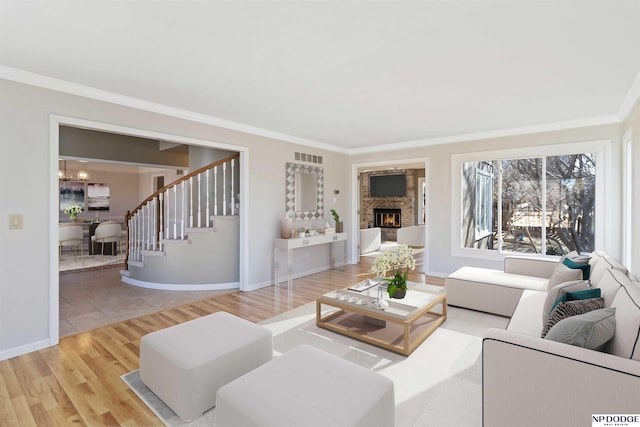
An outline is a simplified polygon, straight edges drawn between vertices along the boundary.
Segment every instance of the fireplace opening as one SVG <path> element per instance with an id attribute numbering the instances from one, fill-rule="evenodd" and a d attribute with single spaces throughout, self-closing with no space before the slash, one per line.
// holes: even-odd
<path id="1" fill-rule="evenodd" d="M 401 228 L 401 209 L 390 209 L 374 208 L 373 212 L 374 220 L 374 227 L 389 228 Z"/>

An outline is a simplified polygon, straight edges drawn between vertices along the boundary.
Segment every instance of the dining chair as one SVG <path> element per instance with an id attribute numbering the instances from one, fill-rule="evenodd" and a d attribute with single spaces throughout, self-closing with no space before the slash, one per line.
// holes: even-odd
<path id="1" fill-rule="evenodd" d="M 111 249 L 112 247 L 111 255 L 117 255 L 115 249 L 114 245 L 120 243 L 121 237 L 121 232 L 122 228 L 119 222 L 112 221 L 108 221 L 103 223 L 102 223 L 96 228 L 95 233 L 92 237 L 92 243 L 101 243 L 101 254 L 104 255 L 104 247 L 105 243 L 111 243 Z"/>
<path id="2" fill-rule="evenodd" d="M 80 247 L 82 263 L 84 266 L 83 239 L 84 239 L 82 226 L 73 224 L 74 223 L 66 224 L 59 224 L 59 245 L 60 257 L 62 254 L 63 247 L 69 247 L 74 249 L 74 260 L 77 259 L 77 249 Z"/>

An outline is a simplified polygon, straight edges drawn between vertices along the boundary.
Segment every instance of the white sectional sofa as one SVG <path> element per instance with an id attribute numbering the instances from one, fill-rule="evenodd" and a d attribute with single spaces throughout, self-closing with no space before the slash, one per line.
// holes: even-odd
<path id="1" fill-rule="evenodd" d="M 401 244 L 405 244 L 412 247 L 425 247 L 425 225 L 417 225 L 415 226 L 404 227 L 397 229 L 397 243 Z"/>
<path id="2" fill-rule="evenodd" d="M 603 252 L 594 252 L 589 262 L 591 269 L 590 282 L 593 287 L 600 288 L 605 309 L 615 308 L 615 334 L 603 347 L 596 350 L 542 338 L 543 321 L 551 299 L 555 298 L 560 287 L 572 286 L 570 281 L 556 285 L 558 261 L 521 257 L 507 257 L 503 271 L 465 267 L 450 275 L 445 281 L 450 304 L 512 317 L 506 330 L 492 329 L 486 333 L 483 342 L 483 425 L 488 426 L 578 426 L 591 425 L 591 416 L 598 414 L 640 414 L 640 285 L 635 277 L 620 263 Z M 579 329 L 577 333 L 587 331 L 589 339 L 599 333 L 589 329 Z M 571 333 L 562 339 L 573 340 Z"/>
<path id="3" fill-rule="evenodd" d="M 381 246 L 381 228 L 377 227 L 372 228 L 359 229 L 359 234 L 360 254 L 363 254 L 380 250 Z"/>

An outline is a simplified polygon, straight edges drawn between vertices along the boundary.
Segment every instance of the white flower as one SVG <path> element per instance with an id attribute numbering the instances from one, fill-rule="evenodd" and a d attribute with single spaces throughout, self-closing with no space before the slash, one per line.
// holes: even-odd
<path id="1" fill-rule="evenodd" d="M 67 215 L 68 214 L 76 215 L 82 212 L 84 210 L 78 205 L 73 205 L 66 207 L 64 211 Z"/>
<path id="2" fill-rule="evenodd" d="M 384 277 L 390 270 L 394 273 L 401 268 L 406 268 L 410 270 L 414 270 L 416 265 L 416 261 L 412 254 L 411 250 L 408 246 L 403 244 L 398 247 L 388 251 L 376 258 L 371 267 L 371 271 L 378 276 Z"/>

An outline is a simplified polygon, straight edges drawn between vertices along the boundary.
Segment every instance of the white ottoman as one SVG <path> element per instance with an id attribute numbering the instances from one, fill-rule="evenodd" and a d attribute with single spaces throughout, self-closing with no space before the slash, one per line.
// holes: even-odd
<path id="1" fill-rule="evenodd" d="M 257 426 L 286 427 L 332 426 L 351 427 L 388 427 L 394 425 L 395 407 L 393 382 L 389 378 L 310 346 L 302 345 L 218 389 L 216 412 L 216 427 L 253 427 Z"/>
<path id="2" fill-rule="evenodd" d="M 198 417 L 207 410 L 215 406 L 217 390 L 222 386 L 272 359 L 273 355 L 273 343 L 271 331 L 263 327 L 225 312 L 219 312 L 145 335 L 141 338 L 140 359 L 140 379 L 183 420 L 188 420 Z"/>

